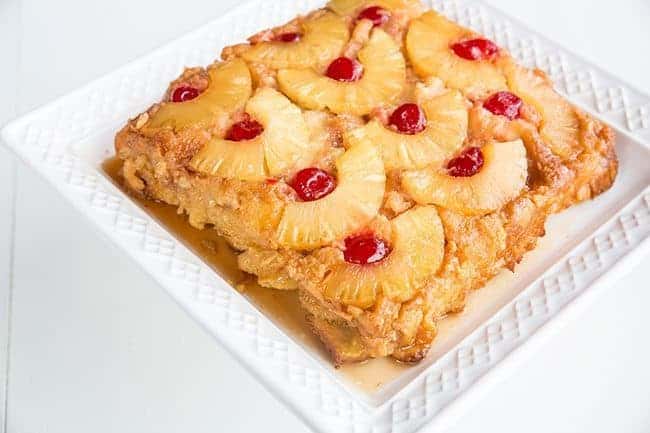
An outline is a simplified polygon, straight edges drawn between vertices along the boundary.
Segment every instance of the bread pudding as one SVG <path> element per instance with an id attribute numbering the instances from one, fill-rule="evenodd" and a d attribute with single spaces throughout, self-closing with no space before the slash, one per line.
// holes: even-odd
<path id="1" fill-rule="evenodd" d="M 468 293 L 479 288 L 504 268 L 514 269 L 525 253 L 535 248 L 548 216 L 601 193 L 611 186 L 618 172 L 613 133 L 607 126 L 576 108 L 555 92 L 546 74 L 519 66 L 503 48 L 412 0 L 333 0 L 322 9 L 251 37 L 247 42 L 224 49 L 219 60 L 206 67 L 188 68 L 171 84 L 162 100 L 128 122 L 115 138 L 116 155 L 123 162 L 122 173 L 126 187 L 144 197 L 176 206 L 193 227 L 218 232 L 238 253 L 238 266 L 269 290 L 297 290 L 306 319 L 331 354 L 335 365 L 388 356 L 403 362 L 421 361 L 435 339 L 437 323 L 450 313 L 462 311 Z"/>

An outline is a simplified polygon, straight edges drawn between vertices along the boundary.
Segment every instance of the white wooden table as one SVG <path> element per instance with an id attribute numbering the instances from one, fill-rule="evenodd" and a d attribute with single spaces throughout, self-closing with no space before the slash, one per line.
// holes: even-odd
<path id="1" fill-rule="evenodd" d="M 9 433 L 162 432 L 252 432 L 269 431 L 306 432 L 306 428 L 214 343 L 147 277 L 96 234 L 92 228 L 35 175 L 13 162 L 5 150 L 0 149 L 0 421 L 0 431 Z M 609 291 L 611 295 L 596 303 L 580 320 L 566 327 L 531 362 L 496 387 L 452 432 L 496 431 L 511 432 L 650 432 L 650 346 L 647 333 L 650 328 L 650 257 Z M 107 1 L 57 0 L 0 0 L 0 124 L 78 86 L 215 17 L 237 4 L 237 0 L 186 0 L 178 2 L 115 0 Z M 547 0 L 543 2 L 494 0 L 490 2 L 645 91 L 650 93 L 650 57 L 646 48 L 650 37 L 650 3 L 646 0 L 595 1 L 585 0 Z M 561 352 L 570 353 L 569 361 L 555 355 Z"/>

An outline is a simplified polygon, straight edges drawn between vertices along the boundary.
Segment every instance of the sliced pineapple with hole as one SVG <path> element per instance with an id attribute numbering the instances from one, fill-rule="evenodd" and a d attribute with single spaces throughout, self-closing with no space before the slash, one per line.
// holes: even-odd
<path id="1" fill-rule="evenodd" d="M 459 150 L 467 136 L 468 118 L 468 111 L 465 99 L 459 91 L 454 90 L 434 97 L 422 103 L 422 107 L 425 113 L 427 122 L 426 127 L 422 132 L 412 135 L 402 134 L 386 127 L 379 120 L 373 120 L 363 127 L 354 130 L 349 133 L 348 141 L 352 143 L 364 141 L 380 146 L 386 170 L 411 170 L 442 162 L 449 158 Z"/>
<path id="2" fill-rule="evenodd" d="M 574 107 L 554 90 L 552 84 L 543 72 L 527 69 L 517 65 L 511 59 L 504 59 L 501 63 L 512 92 L 519 96 L 526 103 L 534 107 L 543 119 L 540 129 L 540 134 L 542 138 L 549 146 L 554 153 L 563 159 L 569 160 L 575 157 L 580 151 L 580 131 L 581 127 L 579 118 Z"/>
<path id="3" fill-rule="evenodd" d="M 310 132 L 300 109 L 289 101 L 284 95 L 271 88 L 262 88 L 246 103 L 246 112 L 263 125 L 264 131 L 254 139 L 242 141 L 235 141 L 219 138 L 213 138 L 206 145 L 191 161 L 191 167 L 198 172 L 209 175 L 248 181 L 260 181 L 270 177 L 283 175 L 294 168 L 311 163 L 321 150 L 322 144 L 312 143 L 310 139 Z"/>
<path id="4" fill-rule="evenodd" d="M 157 112 L 151 116 L 144 129 L 155 129 L 167 127 L 179 130 L 189 127 L 207 127 L 219 113 L 232 113 L 242 109 L 252 94 L 252 81 L 250 72 L 245 62 L 240 58 L 208 68 L 209 83 L 205 91 L 195 98 L 189 101 L 178 103 L 168 102 L 162 104 Z"/>
<path id="5" fill-rule="evenodd" d="M 528 165 L 525 146 L 521 140 L 508 142 L 488 144 L 481 149 L 484 160 L 484 164 L 478 173 L 469 177 L 455 177 L 440 169 L 427 169 L 403 173 L 402 184 L 405 191 L 417 202 L 423 204 L 434 204 L 465 215 L 484 215 L 497 210 L 518 196 L 526 185 L 528 170 Z"/>
<path id="6" fill-rule="evenodd" d="M 367 115 L 376 107 L 394 103 L 403 91 L 406 84 L 406 67 L 404 58 L 399 47 L 394 40 L 381 29 L 375 28 L 367 44 L 360 51 L 358 55 L 359 61 L 363 67 L 363 75 L 359 80 L 352 82 L 342 82 L 331 79 L 312 68 L 304 69 L 281 69 L 278 74 L 278 82 L 281 90 L 295 102 L 305 108 L 319 110 L 329 109 L 336 114 L 347 113 L 357 115 Z"/>
<path id="7" fill-rule="evenodd" d="M 391 252 L 383 261 L 368 265 L 359 265 L 343 262 L 336 266 L 324 281 L 324 296 L 328 300 L 362 308 L 369 308 L 374 304 L 378 296 L 382 294 L 397 302 L 406 302 L 414 297 L 430 277 L 434 276 L 443 261 L 445 238 L 442 224 L 435 206 L 420 206 L 403 213 L 391 221 Z"/>
<path id="8" fill-rule="evenodd" d="M 401 10 L 414 14 L 419 13 L 423 8 L 422 3 L 418 0 L 331 0 L 327 5 L 328 8 L 340 15 L 351 15 L 360 10 L 364 7 L 377 6 L 381 7 L 390 11 Z"/>
<path id="9" fill-rule="evenodd" d="M 337 187 L 333 192 L 319 200 L 308 202 L 295 202 L 287 204 L 277 231 L 278 242 L 283 247 L 301 250 L 311 250 L 331 244 L 364 226 L 377 215 L 383 200 L 386 179 L 382 160 L 377 149 L 370 144 L 360 144 L 349 149 L 337 159 L 336 166 Z"/>
<path id="10" fill-rule="evenodd" d="M 476 36 L 473 32 L 454 23 L 434 11 L 429 11 L 411 22 L 406 39 L 406 51 L 416 73 L 423 77 L 436 76 L 443 80 L 448 87 L 459 89 L 470 95 L 484 95 L 502 90 L 507 90 L 506 80 L 498 67 L 490 60 L 468 60 L 460 57 L 451 49 L 451 45 Z"/>
<path id="11" fill-rule="evenodd" d="M 321 16 L 303 21 L 300 40 L 296 42 L 262 42 L 254 45 L 242 55 L 244 59 L 250 62 L 262 63 L 274 69 L 289 68 L 324 67 L 329 62 L 340 55 L 350 36 L 348 25 L 345 20 L 331 13 L 327 13 Z"/>

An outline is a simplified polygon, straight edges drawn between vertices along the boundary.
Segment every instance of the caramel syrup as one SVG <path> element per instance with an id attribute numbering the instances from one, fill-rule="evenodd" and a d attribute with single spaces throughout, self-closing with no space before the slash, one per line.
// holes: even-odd
<path id="1" fill-rule="evenodd" d="M 223 278 L 239 291 L 280 328 L 325 358 L 329 357 L 318 338 L 310 329 L 299 302 L 297 291 L 288 291 L 265 288 L 258 285 L 253 277 L 238 269 L 236 253 L 216 231 L 209 229 L 198 230 L 190 225 L 186 216 L 178 213 L 175 206 L 147 199 L 131 194 L 124 186 L 120 171 L 122 163 L 117 157 L 103 162 L 102 169 L 114 182 L 149 214 L 187 247 L 200 257 Z M 377 391 L 381 386 L 397 378 L 408 366 L 400 364 L 390 358 L 373 360 L 358 364 L 346 365 L 337 370 L 357 388 L 370 393 Z"/>

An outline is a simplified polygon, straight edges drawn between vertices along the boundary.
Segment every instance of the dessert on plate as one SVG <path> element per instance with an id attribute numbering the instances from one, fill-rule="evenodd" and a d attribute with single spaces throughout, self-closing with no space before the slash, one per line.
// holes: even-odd
<path id="1" fill-rule="evenodd" d="M 388 356 L 407 363 L 422 360 L 435 339 L 438 321 L 464 308 L 466 296 L 505 268 L 514 269 L 525 253 L 535 248 L 548 216 L 601 193 L 611 186 L 618 172 L 613 133 L 607 126 L 579 110 L 559 95 L 543 72 L 520 67 L 502 47 L 412 0 L 333 0 L 321 9 L 250 37 L 248 42 L 225 48 L 219 60 L 206 67 L 188 68 L 170 85 L 162 100 L 130 121 L 116 136 L 116 154 L 123 162 L 122 175 L 128 188 L 144 197 L 177 206 L 193 227 L 219 232 L 238 253 L 238 266 L 270 290 L 297 290 L 307 320 L 337 365 Z"/>

